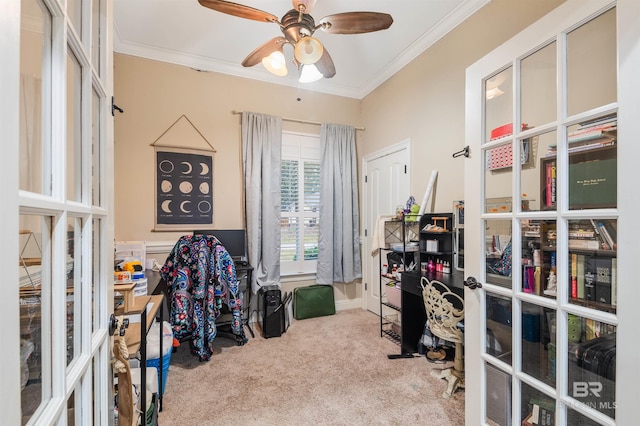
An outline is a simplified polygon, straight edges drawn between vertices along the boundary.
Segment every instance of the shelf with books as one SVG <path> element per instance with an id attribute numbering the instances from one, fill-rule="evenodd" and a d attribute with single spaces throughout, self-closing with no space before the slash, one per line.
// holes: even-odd
<path id="1" fill-rule="evenodd" d="M 615 208 L 617 204 L 617 149 L 616 144 L 602 146 L 587 150 L 569 153 L 569 209 L 606 208 Z M 543 210 L 552 210 L 556 209 L 557 178 L 559 170 L 555 154 L 540 159 L 540 197 Z"/>
<path id="2" fill-rule="evenodd" d="M 614 113 L 606 116 L 598 117 L 567 127 L 567 148 L 569 156 L 568 176 L 569 184 L 569 209 L 615 208 L 617 203 L 617 117 Z M 540 159 L 540 188 L 541 210 L 556 210 L 556 195 L 557 184 L 556 180 L 559 173 L 564 175 L 563 166 L 557 163 L 557 144 L 550 144 L 545 156 Z"/>
<path id="3" fill-rule="evenodd" d="M 580 305 L 607 312 L 615 312 L 617 303 L 617 226 L 617 222 L 612 219 L 590 219 L 586 220 L 569 220 L 569 296 L 571 302 Z"/>

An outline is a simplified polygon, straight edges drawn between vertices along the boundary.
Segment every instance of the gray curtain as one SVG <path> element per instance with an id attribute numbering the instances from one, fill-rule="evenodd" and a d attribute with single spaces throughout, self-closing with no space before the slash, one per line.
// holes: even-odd
<path id="1" fill-rule="evenodd" d="M 252 276 L 252 291 L 256 294 L 260 287 L 268 285 L 279 285 L 280 273 L 280 213 L 281 199 L 280 184 L 282 129 L 282 119 L 277 117 L 247 112 L 242 112 L 242 137 L 245 202 L 248 254 L 249 261 L 254 268 Z"/>
<path id="2" fill-rule="evenodd" d="M 322 124 L 320 141 L 321 145 L 320 183 L 319 242 L 316 281 L 320 284 L 331 284 L 335 282 L 348 283 L 362 277 L 359 238 L 357 163 L 355 144 L 355 129 L 351 126 L 327 124 Z"/>

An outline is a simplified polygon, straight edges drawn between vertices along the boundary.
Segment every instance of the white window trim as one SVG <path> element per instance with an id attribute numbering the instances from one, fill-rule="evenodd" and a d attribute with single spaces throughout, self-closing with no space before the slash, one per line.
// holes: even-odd
<path id="1" fill-rule="evenodd" d="M 320 135 L 318 134 L 298 132 L 283 131 L 283 142 L 282 159 L 290 159 L 303 160 L 307 159 L 320 161 Z M 295 277 L 289 280 L 298 280 L 302 277 L 310 279 L 315 279 L 315 277 L 317 266 L 317 260 L 303 261 L 281 261 L 280 267 L 282 277 Z M 290 155 L 286 155 L 285 151 L 284 140 L 288 137 L 299 137 L 312 138 L 317 139 L 318 145 L 318 153 L 317 157 L 306 157 L 301 154 L 297 156 Z M 302 180 L 304 176 L 300 174 L 300 179 Z M 300 201 L 303 202 L 304 200 L 301 196 Z M 302 184 L 299 188 L 303 188 Z"/>

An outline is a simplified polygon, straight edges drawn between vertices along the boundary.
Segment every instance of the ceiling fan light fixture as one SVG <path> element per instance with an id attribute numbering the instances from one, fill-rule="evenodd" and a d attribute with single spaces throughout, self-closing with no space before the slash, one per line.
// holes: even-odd
<path id="1" fill-rule="evenodd" d="M 295 44 L 294 53 L 295 59 L 302 64 L 308 65 L 316 63 L 322 56 L 324 49 L 319 40 L 313 37 L 307 36 L 302 38 Z"/>
<path id="2" fill-rule="evenodd" d="M 262 64 L 268 71 L 277 76 L 285 76 L 288 74 L 288 70 L 286 66 L 286 63 L 283 51 L 281 49 L 274 51 L 270 54 L 262 59 Z"/>
<path id="3" fill-rule="evenodd" d="M 302 65 L 301 73 L 299 79 L 299 83 L 309 83 L 314 82 L 324 77 L 320 72 L 315 65 L 312 64 Z"/>

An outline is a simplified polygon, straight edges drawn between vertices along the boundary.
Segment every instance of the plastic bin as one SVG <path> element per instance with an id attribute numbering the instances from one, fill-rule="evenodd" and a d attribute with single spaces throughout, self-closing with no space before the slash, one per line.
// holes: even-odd
<path id="1" fill-rule="evenodd" d="M 162 357 L 162 381 L 160 389 L 160 394 L 164 396 L 164 393 L 170 362 L 172 351 L 170 350 Z M 158 383 L 160 383 L 160 376 L 159 378 L 160 372 L 159 367 L 160 365 L 159 358 L 153 358 L 147 360 L 146 365 L 148 368 L 153 367 L 156 369 L 158 376 Z"/>
<path id="2" fill-rule="evenodd" d="M 395 286 L 387 285 L 386 291 L 387 301 L 390 304 L 394 306 L 399 307 L 401 306 L 401 290 L 399 285 L 393 285 Z"/>

